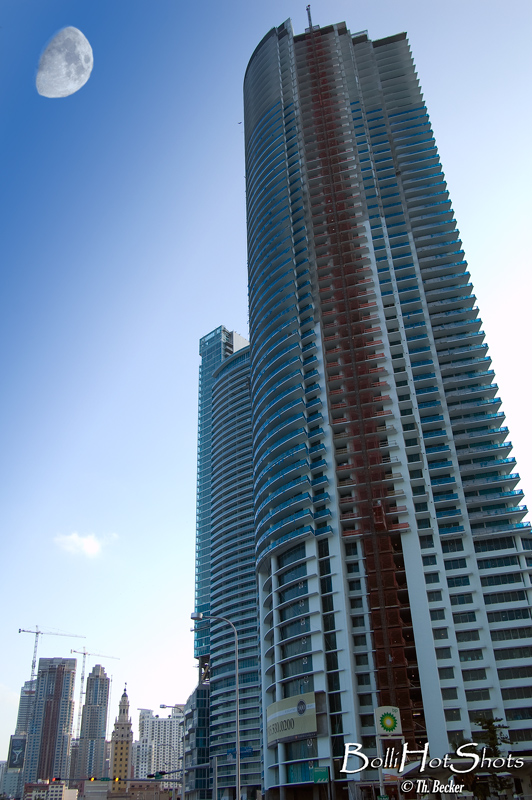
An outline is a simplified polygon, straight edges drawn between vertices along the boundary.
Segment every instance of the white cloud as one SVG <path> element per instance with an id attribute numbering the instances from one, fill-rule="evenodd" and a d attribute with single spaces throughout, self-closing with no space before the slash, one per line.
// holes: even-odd
<path id="1" fill-rule="evenodd" d="M 102 549 L 102 542 L 93 534 L 81 535 L 76 532 L 69 534 L 59 534 L 54 538 L 54 542 L 62 549 L 69 553 L 76 555 L 82 555 L 91 558 L 97 557 L 100 553 Z"/>

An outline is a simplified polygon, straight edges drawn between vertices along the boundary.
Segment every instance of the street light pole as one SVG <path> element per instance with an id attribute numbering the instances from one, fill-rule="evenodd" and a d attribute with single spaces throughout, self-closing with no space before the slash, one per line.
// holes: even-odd
<path id="1" fill-rule="evenodd" d="M 240 730 L 239 707 L 239 674 L 238 635 L 235 625 L 228 619 L 224 617 L 211 615 L 205 615 L 201 612 L 195 612 L 191 614 L 191 619 L 195 621 L 200 621 L 204 619 L 211 619 L 225 622 L 233 629 L 235 641 L 235 698 L 236 720 L 236 752 L 235 756 L 236 764 L 236 800 L 240 800 L 241 796 L 240 752 Z"/>

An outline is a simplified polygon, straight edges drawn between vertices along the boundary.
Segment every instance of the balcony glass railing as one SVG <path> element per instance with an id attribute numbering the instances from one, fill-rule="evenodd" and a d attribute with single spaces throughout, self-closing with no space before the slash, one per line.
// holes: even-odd
<path id="1" fill-rule="evenodd" d="M 432 486 L 449 484 L 452 483 L 456 483 L 456 478 L 451 476 L 447 477 L 445 477 L 437 479 L 431 479 L 431 484 Z"/>

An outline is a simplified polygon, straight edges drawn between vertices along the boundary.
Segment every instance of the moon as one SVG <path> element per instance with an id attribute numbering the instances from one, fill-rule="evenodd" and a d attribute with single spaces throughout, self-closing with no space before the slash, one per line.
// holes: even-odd
<path id="1" fill-rule="evenodd" d="M 74 27 L 65 27 L 54 36 L 42 54 L 40 60 L 36 78 L 36 87 L 39 94 L 49 98 L 59 98 L 68 96 L 78 91 L 89 79 L 93 66 L 93 52 L 88 40 L 81 31 Z"/>

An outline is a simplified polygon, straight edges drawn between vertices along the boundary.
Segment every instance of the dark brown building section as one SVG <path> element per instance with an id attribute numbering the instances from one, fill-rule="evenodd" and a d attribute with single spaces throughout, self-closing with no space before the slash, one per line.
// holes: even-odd
<path id="1" fill-rule="evenodd" d="M 355 209 L 360 213 L 362 200 L 353 148 L 346 139 L 353 133 L 345 118 L 346 88 L 340 81 L 335 62 L 334 36 L 325 29 L 307 33 L 304 40 L 305 62 L 299 86 L 304 120 L 305 147 L 317 274 L 316 294 L 320 305 L 330 417 L 335 449 L 343 537 L 361 539 L 365 563 L 379 704 L 400 706 L 404 736 L 411 745 L 427 741 L 415 645 L 401 542 L 401 531 L 410 527 L 398 519 L 399 507 L 395 497 L 393 463 L 388 445 L 386 417 L 392 413 L 382 408 L 389 391 L 375 291 L 369 264 L 366 232 L 355 216 Z"/>
<path id="2" fill-rule="evenodd" d="M 53 775 L 54 762 L 60 722 L 60 712 L 65 670 L 64 664 L 50 668 L 50 676 L 48 685 L 49 695 L 45 700 L 43 721 L 37 778 L 46 780 L 50 780 L 54 777 L 65 777 Z"/>

